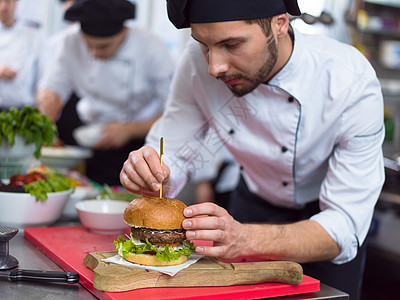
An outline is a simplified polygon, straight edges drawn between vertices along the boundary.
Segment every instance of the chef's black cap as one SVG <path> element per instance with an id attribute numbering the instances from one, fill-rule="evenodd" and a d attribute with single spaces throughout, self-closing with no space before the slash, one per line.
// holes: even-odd
<path id="1" fill-rule="evenodd" d="M 64 18 L 69 21 L 79 21 L 81 24 L 81 30 L 88 35 L 99 37 L 105 37 L 114 35 L 121 31 L 125 20 L 130 19 L 135 17 L 135 6 L 130 2 L 126 0 L 77 0 L 65 13 Z"/>
<path id="2" fill-rule="evenodd" d="M 178 28 L 185 28 L 190 27 L 190 23 L 205 23 L 242 20 L 247 20 L 264 18 L 286 13 L 293 15 L 300 15 L 301 13 L 296 0 L 167 0 L 167 6 L 168 16 L 171 22 Z"/>

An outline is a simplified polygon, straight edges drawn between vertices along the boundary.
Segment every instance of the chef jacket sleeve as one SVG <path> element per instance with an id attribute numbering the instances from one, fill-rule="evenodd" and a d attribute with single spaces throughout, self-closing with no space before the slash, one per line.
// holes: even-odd
<path id="1" fill-rule="evenodd" d="M 172 81 L 170 91 L 166 105 L 166 108 L 162 116 L 152 127 L 146 139 L 147 144 L 158 150 L 159 146 L 159 140 L 162 135 L 165 139 L 165 153 L 163 156 L 163 161 L 170 169 L 170 185 L 163 188 L 167 196 L 174 197 L 179 193 L 186 183 L 190 175 L 197 171 L 196 160 L 199 161 L 201 154 L 201 140 L 208 128 L 206 120 L 198 106 L 194 98 L 196 94 L 196 77 L 194 71 L 194 67 L 191 60 L 191 51 L 194 44 L 190 44 L 185 49 L 175 71 Z"/>
<path id="2" fill-rule="evenodd" d="M 384 137 L 383 114 L 383 100 L 380 85 L 371 67 L 358 78 L 358 82 L 347 96 L 351 98 L 351 103 L 342 115 L 340 139 L 329 160 L 329 165 L 327 173 L 321 187 L 320 196 L 320 204 L 321 212 L 311 218 L 320 224 L 338 244 L 341 250 L 340 254 L 332 260 L 333 263 L 342 264 L 352 260 L 357 254 L 358 247 L 363 243 L 368 233 L 376 203 L 384 181 L 384 171 L 382 149 L 382 144 Z"/>
<path id="3" fill-rule="evenodd" d="M 47 89 L 57 93 L 61 98 L 64 103 L 68 100 L 72 92 L 73 92 L 70 67 L 71 67 L 70 59 L 69 58 L 76 54 L 68 47 L 67 40 L 64 35 L 64 32 L 59 32 L 60 36 L 55 36 L 53 41 L 50 43 L 51 51 L 48 52 L 50 55 L 48 62 L 45 64 L 46 68 L 43 73 L 43 75 L 39 82 L 39 90 Z"/>

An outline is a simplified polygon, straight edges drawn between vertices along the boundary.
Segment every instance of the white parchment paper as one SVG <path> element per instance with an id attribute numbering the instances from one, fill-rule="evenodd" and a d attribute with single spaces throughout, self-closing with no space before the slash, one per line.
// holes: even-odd
<path id="1" fill-rule="evenodd" d="M 139 268 L 144 269 L 158 271 L 162 273 L 166 274 L 170 276 L 173 276 L 180 271 L 186 268 L 195 263 L 201 258 L 204 256 L 194 253 L 192 254 L 191 254 L 189 259 L 184 263 L 178 265 L 172 266 L 163 266 L 159 267 L 155 266 L 147 266 L 133 263 L 126 260 L 121 256 L 117 254 L 116 256 L 110 257 L 106 259 L 102 259 L 102 261 L 106 262 L 113 263 L 129 267 Z"/>

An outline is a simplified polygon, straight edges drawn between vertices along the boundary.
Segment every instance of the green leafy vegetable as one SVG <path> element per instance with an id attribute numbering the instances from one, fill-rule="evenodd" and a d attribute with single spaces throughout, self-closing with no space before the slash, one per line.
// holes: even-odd
<path id="1" fill-rule="evenodd" d="M 110 185 L 104 184 L 103 187 L 102 198 L 106 198 L 114 200 L 129 201 L 131 201 L 141 196 L 141 195 L 136 194 L 129 192 L 126 190 L 120 187 L 115 186 L 113 187 L 108 186 Z"/>
<path id="2" fill-rule="evenodd" d="M 48 199 L 47 193 L 63 191 L 68 190 L 72 188 L 71 182 L 63 175 L 58 173 L 47 174 L 47 180 L 40 179 L 36 181 L 23 186 L 24 190 L 32 195 L 36 197 L 36 201 L 44 201 Z"/>
<path id="3" fill-rule="evenodd" d="M 41 154 L 41 148 L 43 145 L 50 146 L 56 134 L 56 126 L 47 115 L 40 113 L 39 109 L 27 106 L 24 106 L 21 110 L 13 107 L 8 110 L 0 112 L 0 147 L 4 139 L 12 147 L 15 143 L 15 136 L 20 135 L 26 139 L 26 144 L 35 144 L 35 150 L 34 154 L 36 158 L 39 158 Z"/>
<path id="4" fill-rule="evenodd" d="M 170 251 L 170 245 L 161 246 L 157 245 L 152 245 L 146 237 L 146 243 L 135 244 L 131 239 L 125 239 L 120 235 L 118 239 L 114 241 L 114 245 L 119 254 L 123 257 L 127 257 L 129 253 L 140 254 L 147 252 L 155 252 L 158 260 L 171 262 L 170 261 L 179 259 L 180 256 L 184 255 L 190 257 L 191 253 L 195 250 L 193 243 L 187 240 L 183 241 L 181 245 L 174 247 L 175 250 Z"/>

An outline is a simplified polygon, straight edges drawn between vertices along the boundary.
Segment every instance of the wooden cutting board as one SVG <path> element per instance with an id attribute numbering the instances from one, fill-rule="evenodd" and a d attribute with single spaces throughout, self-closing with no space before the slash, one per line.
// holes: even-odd
<path id="1" fill-rule="evenodd" d="M 111 292 L 117 292 L 133 290 L 143 288 L 166 287 L 190 287 L 213 286 L 227 286 L 247 284 L 255 284 L 267 282 L 275 282 L 289 284 L 301 284 L 303 277 L 302 267 L 297 263 L 286 261 L 260 262 L 232 263 L 226 263 L 210 257 L 204 257 L 194 264 L 172 276 L 167 275 L 156 271 L 152 271 L 138 268 L 133 268 L 106 262 L 101 260 L 116 255 L 116 251 L 109 251 L 107 252 L 96 252 L 87 254 L 84 260 L 84 264 L 89 268 L 93 270 L 93 286 L 99 290 Z"/>

